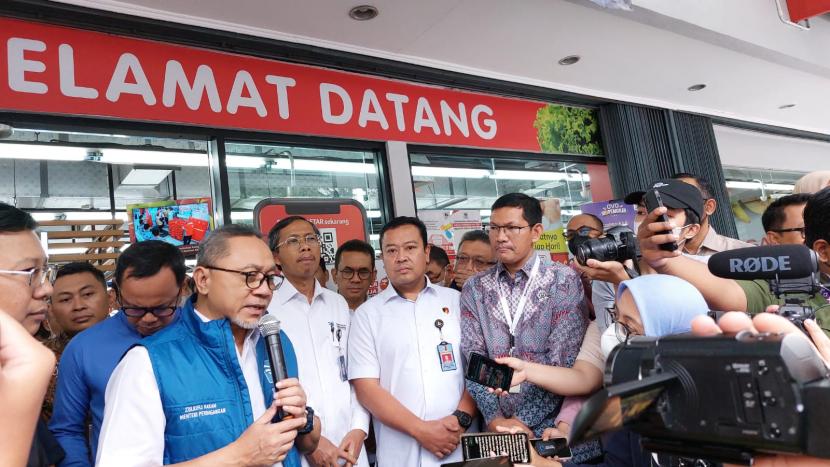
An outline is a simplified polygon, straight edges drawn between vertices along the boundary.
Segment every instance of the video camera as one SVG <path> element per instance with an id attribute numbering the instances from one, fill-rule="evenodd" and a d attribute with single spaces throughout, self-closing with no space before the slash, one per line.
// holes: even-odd
<path id="1" fill-rule="evenodd" d="M 573 425 L 571 444 L 577 444 L 604 432 L 624 426 L 641 435 L 643 449 L 651 452 L 723 462 L 750 464 L 753 456 L 760 453 L 791 453 L 830 458 L 830 443 L 826 440 L 830 429 L 830 383 L 825 365 L 808 340 L 799 335 L 757 335 L 746 332 L 735 336 L 697 337 L 684 335 L 661 338 L 636 338 L 612 351 L 607 362 L 605 377 L 606 386 L 585 402 Z"/>
<path id="2" fill-rule="evenodd" d="M 708 266 L 711 273 L 719 277 L 740 280 L 753 280 L 760 279 L 768 281 L 770 290 L 778 300 L 784 298 L 784 304 L 779 307 L 778 314 L 787 318 L 806 333 L 802 322 L 807 319 L 815 319 L 815 310 L 805 304 L 805 299 L 813 297 L 820 291 L 817 255 L 804 245 L 777 245 L 775 246 L 751 247 L 728 251 L 716 254 L 709 259 Z"/>
<path id="3" fill-rule="evenodd" d="M 588 259 L 595 259 L 599 261 L 614 261 L 623 262 L 629 259 L 636 260 L 639 255 L 639 247 L 634 232 L 626 226 L 616 226 L 607 230 L 604 237 L 586 240 L 577 246 L 575 255 L 578 262 L 582 265 L 586 265 Z"/>
<path id="4" fill-rule="evenodd" d="M 635 338 L 615 349 L 607 359 L 604 387 L 586 402 L 574 422 L 571 443 L 575 444 L 609 430 L 624 426 L 641 435 L 643 449 L 652 452 L 714 461 L 749 464 L 753 456 L 760 453 L 784 453 L 803 454 L 830 459 L 830 403 L 830 381 L 827 368 L 809 341 L 800 335 L 757 335 L 746 332 L 733 336 L 699 337 L 685 335 L 660 338 Z M 803 246 L 786 245 L 770 247 L 755 247 L 715 254 L 709 260 L 709 269 L 714 275 L 736 279 L 762 279 L 770 281 L 770 290 L 786 302 L 778 312 L 803 328 L 803 319 L 815 317 L 814 309 L 804 305 L 803 297 L 818 292 L 818 265 L 815 253 Z"/>

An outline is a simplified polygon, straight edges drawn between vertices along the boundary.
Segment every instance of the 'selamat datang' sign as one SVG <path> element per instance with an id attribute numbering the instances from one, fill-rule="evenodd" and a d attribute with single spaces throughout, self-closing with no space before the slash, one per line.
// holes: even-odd
<path id="1" fill-rule="evenodd" d="M 0 17 L 0 110 L 91 116 L 297 134 L 506 149 L 540 152 L 534 121 L 544 103 L 455 90 L 240 55 Z"/>

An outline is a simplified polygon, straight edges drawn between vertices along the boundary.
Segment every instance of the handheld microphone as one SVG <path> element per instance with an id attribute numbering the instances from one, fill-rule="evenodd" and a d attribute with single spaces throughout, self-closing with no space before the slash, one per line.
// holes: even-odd
<path id="1" fill-rule="evenodd" d="M 724 278 L 740 280 L 754 280 L 758 279 L 769 280 L 799 279 L 811 276 L 818 271 L 818 263 L 816 253 L 804 245 L 771 245 L 737 249 L 718 253 L 710 257 L 708 264 L 709 270 L 713 275 Z"/>
<path id="2" fill-rule="evenodd" d="M 261 335 L 265 340 L 266 349 L 273 381 L 273 389 L 276 394 L 277 390 L 276 383 L 287 378 L 287 374 L 284 356 L 281 344 L 280 329 L 280 322 L 274 315 L 266 314 L 259 319 L 258 325 Z M 275 423 L 287 418 L 282 408 L 279 407 L 271 423 Z"/>

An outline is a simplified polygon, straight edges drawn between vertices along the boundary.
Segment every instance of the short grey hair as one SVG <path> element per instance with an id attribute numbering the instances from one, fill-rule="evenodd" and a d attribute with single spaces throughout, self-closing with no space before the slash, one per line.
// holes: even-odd
<path id="1" fill-rule="evenodd" d="M 469 241 L 477 241 L 485 243 L 490 245 L 490 238 L 488 234 L 482 230 L 472 230 L 464 233 L 458 245 L 459 250 L 463 243 Z"/>
<path id="2" fill-rule="evenodd" d="M 197 266 L 215 266 L 218 260 L 228 255 L 228 240 L 239 237 L 254 237 L 263 240 L 263 235 L 250 226 L 243 224 L 227 224 L 209 233 L 206 239 L 199 245 L 199 249 L 197 255 Z"/>

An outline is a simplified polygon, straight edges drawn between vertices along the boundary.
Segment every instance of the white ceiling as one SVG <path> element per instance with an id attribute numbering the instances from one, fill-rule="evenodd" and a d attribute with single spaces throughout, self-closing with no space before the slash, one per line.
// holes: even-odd
<path id="1" fill-rule="evenodd" d="M 813 20 L 812 31 L 803 32 L 779 22 L 773 0 L 634 0 L 634 12 L 605 11 L 583 0 L 361 0 L 377 6 L 381 15 L 368 22 L 351 21 L 346 12 L 359 1 L 327 0 L 61 0 L 68 3 L 182 23 L 314 45 L 590 95 L 830 134 L 830 22 L 820 17 Z M 559 59 L 575 53 L 584 58 L 577 64 L 566 68 L 557 64 Z M 687 86 L 704 82 L 708 88 L 699 92 L 687 92 Z M 780 111 L 779 105 L 795 103 L 797 107 Z"/>

